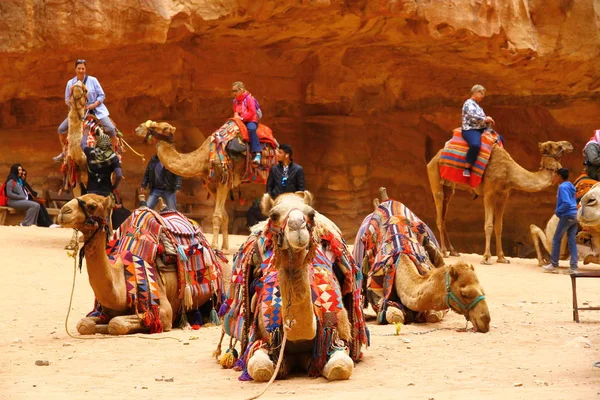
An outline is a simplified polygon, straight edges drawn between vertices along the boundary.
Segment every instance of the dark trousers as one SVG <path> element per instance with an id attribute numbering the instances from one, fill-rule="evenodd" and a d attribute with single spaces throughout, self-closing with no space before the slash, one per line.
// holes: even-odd
<path id="1" fill-rule="evenodd" d="M 251 152 L 254 153 L 260 153 L 262 150 L 258 137 L 257 132 L 257 123 L 255 122 L 245 122 L 249 135 Z"/>
<path id="2" fill-rule="evenodd" d="M 462 135 L 464 139 L 468 144 L 469 148 L 466 155 L 466 163 L 469 168 L 475 164 L 481 145 L 481 137 L 484 129 L 473 129 L 471 130 L 462 130 Z"/>

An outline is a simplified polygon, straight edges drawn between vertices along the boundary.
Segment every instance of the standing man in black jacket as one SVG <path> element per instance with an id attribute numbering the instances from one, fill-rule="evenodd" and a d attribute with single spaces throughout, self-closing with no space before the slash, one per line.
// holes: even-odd
<path id="1" fill-rule="evenodd" d="M 177 206 L 176 195 L 180 192 L 182 181 L 180 176 L 176 175 L 164 167 L 156 154 L 150 160 L 147 166 L 141 186 L 140 192 L 144 194 L 146 187 L 150 186 L 150 193 L 147 199 L 147 207 L 153 209 L 157 202 L 159 197 L 162 197 L 166 202 L 168 210 L 177 210 Z"/>
<path id="2" fill-rule="evenodd" d="M 304 191 L 305 187 L 304 172 L 301 166 L 293 162 L 293 151 L 291 146 L 287 144 L 281 144 L 277 150 L 277 155 L 278 163 L 271 168 L 267 182 L 266 190 L 273 200 L 282 193 L 290 192 Z"/>

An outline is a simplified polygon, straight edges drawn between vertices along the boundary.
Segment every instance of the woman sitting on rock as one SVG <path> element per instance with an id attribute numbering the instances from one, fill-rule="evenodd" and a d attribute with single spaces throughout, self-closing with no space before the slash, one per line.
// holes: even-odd
<path id="1" fill-rule="evenodd" d="M 8 198 L 8 207 L 20 210 L 25 210 L 25 219 L 20 224 L 20 226 L 28 226 L 35 225 L 39 214 L 40 206 L 37 202 L 30 200 L 23 186 L 21 176 L 23 169 L 20 164 L 13 164 L 11 167 L 10 172 L 6 180 L 6 194 Z"/>
<path id="2" fill-rule="evenodd" d="M 475 164 L 481 145 L 481 136 L 488 124 L 495 124 L 494 120 L 490 116 L 486 116 L 483 110 L 479 105 L 485 96 L 486 90 L 483 86 L 477 84 L 472 87 L 471 92 L 471 97 L 465 101 L 462 110 L 462 136 L 469 146 L 466 156 L 466 165 L 462 176 L 470 177 L 471 173 L 471 167 Z"/>

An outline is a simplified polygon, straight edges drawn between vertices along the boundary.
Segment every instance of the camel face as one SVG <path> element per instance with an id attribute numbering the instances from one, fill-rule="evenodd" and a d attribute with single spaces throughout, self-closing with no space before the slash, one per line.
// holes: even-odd
<path id="1" fill-rule="evenodd" d="M 92 218 L 94 220 L 104 220 L 108 215 L 113 206 L 113 201 L 111 197 L 105 197 L 93 194 L 89 194 L 73 199 L 62 207 L 58 216 L 58 222 L 63 227 L 81 230 L 85 230 L 88 217 Z M 88 216 L 86 214 L 82 207 L 84 207 L 87 212 Z"/>
<path id="2" fill-rule="evenodd" d="M 548 141 L 539 143 L 539 149 L 541 154 L 555 157 L 557 160 L 561 158 L 564 153 L 569 153 L 573 151 L 573 146 L 567 141 L 560 141 L 558 142 Z"/>
<path id="3" fill-rule="evenodd" d="M 175 132 L 176 128 L 165 122 L 156 122 L 149 120 L 144 123 L 140 124 L 135 130 L 136 135 L 145 138 L 149 136 L 152 132 L 157 133 L 168 136 L 172 136 Z"/>
<path id="4" fill-rule="evenodd" d="M 595 227 L 600 226 L 600 184 L 595 184 L 582 198 L 580 202 L 580 207 L 578 211 L 577 217 L 580 223 L 585 227 Z"/>
<path id="5" fill-rule="evenodd" d="M 297 192 L 295 193 L 286 193 L 279 196 L 274 202 L 268 194 L 264 194 L 261 204 L 262 211 L 268 215 L 270 219 L 270 224 L 274 227 L 281 229 L 282 239 L 281 248 L 286 250 L 289 246 L 294 251 L 304 250 L 309 246 L 311 237 L 310 227 L 314 226 L 315 212 L 313 208 L 309 205 L 312 201 L 312 195 L 308 192 Z"/>
<path id="6" fill-rule="evenodd" d="M 87 90 L 84 84 L 80 80 L 72 86 L 71 91 L 71 95 L 70 100 L 71 106 L 78 110 L 84 110 L 86 106 L 87 102 Z M 80 117 L 84 118 L 82 115 Z"/>
<path id="7" fill-rule="evenodd" d="M 465 317 L 471 322 L 478 332 L 488 332 L 491 319 L 488 307 L 485 299 L 481 300 L 477 302 L 477 299 L 485 294 L 475 274 L 473 266 L 463 263 L 459 263 L 449 268 L 449 272 L 451 279 L 451 288 L 452 292 L 460 301 L 462 305 L 455 304 L 457 303 L 450 300 L 450 304 L 454 310 L 461 314 L 465 314 Z M 469 310 L 467 310 L 474 302 L 477 303 Z"/>

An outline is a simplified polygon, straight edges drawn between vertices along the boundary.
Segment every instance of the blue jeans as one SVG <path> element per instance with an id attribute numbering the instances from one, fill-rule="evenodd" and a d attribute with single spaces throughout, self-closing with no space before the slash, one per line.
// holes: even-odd
<path id="1" fill-rule="evenodd" d="M 475 164 L 481 145 L 481 137 L 484 129 L 474 129 L 470 130 L 462 130 L 462 135 L 464 140 L 468 143 L 469 147 L 466 156 L 466 161 L 467 167 L 471 167 Z"/>
<path id="2" fill-rule="evenodd" d="M 554 267 L 558 267 L 559 263 L 560 247 L 562 239 L 566 232 L 567 236 L 568 246 L 570 253 L 570 267 L 573 269 L 577 269 L 578 254 L 576 244 L 577 224 L 577 220 L 576 216 L 565 216 L 559 217 L 559 221 L 552 242 L 552 246 L 551 263 Z"/>
<path id="3" fill-rule="evenodd" d="M 258 137 L 257 132 L 257 123 L 255 122 L 245 122 L 249 135 L 250 143 L 250 148 L 252 153 L 260 153 L 262 150 Z"/>
<path id="4" fill-rule="evenodd" d="M 154 189 L 150 194 L 147 200 L 147 207 L 153 209 L 157 203 L 160 196 L 166 201 L 166 205 L 167 209 L 172 210 L 177 210 L 176 196 L 176 192 L 172 191 L 164 190 Z"/>

